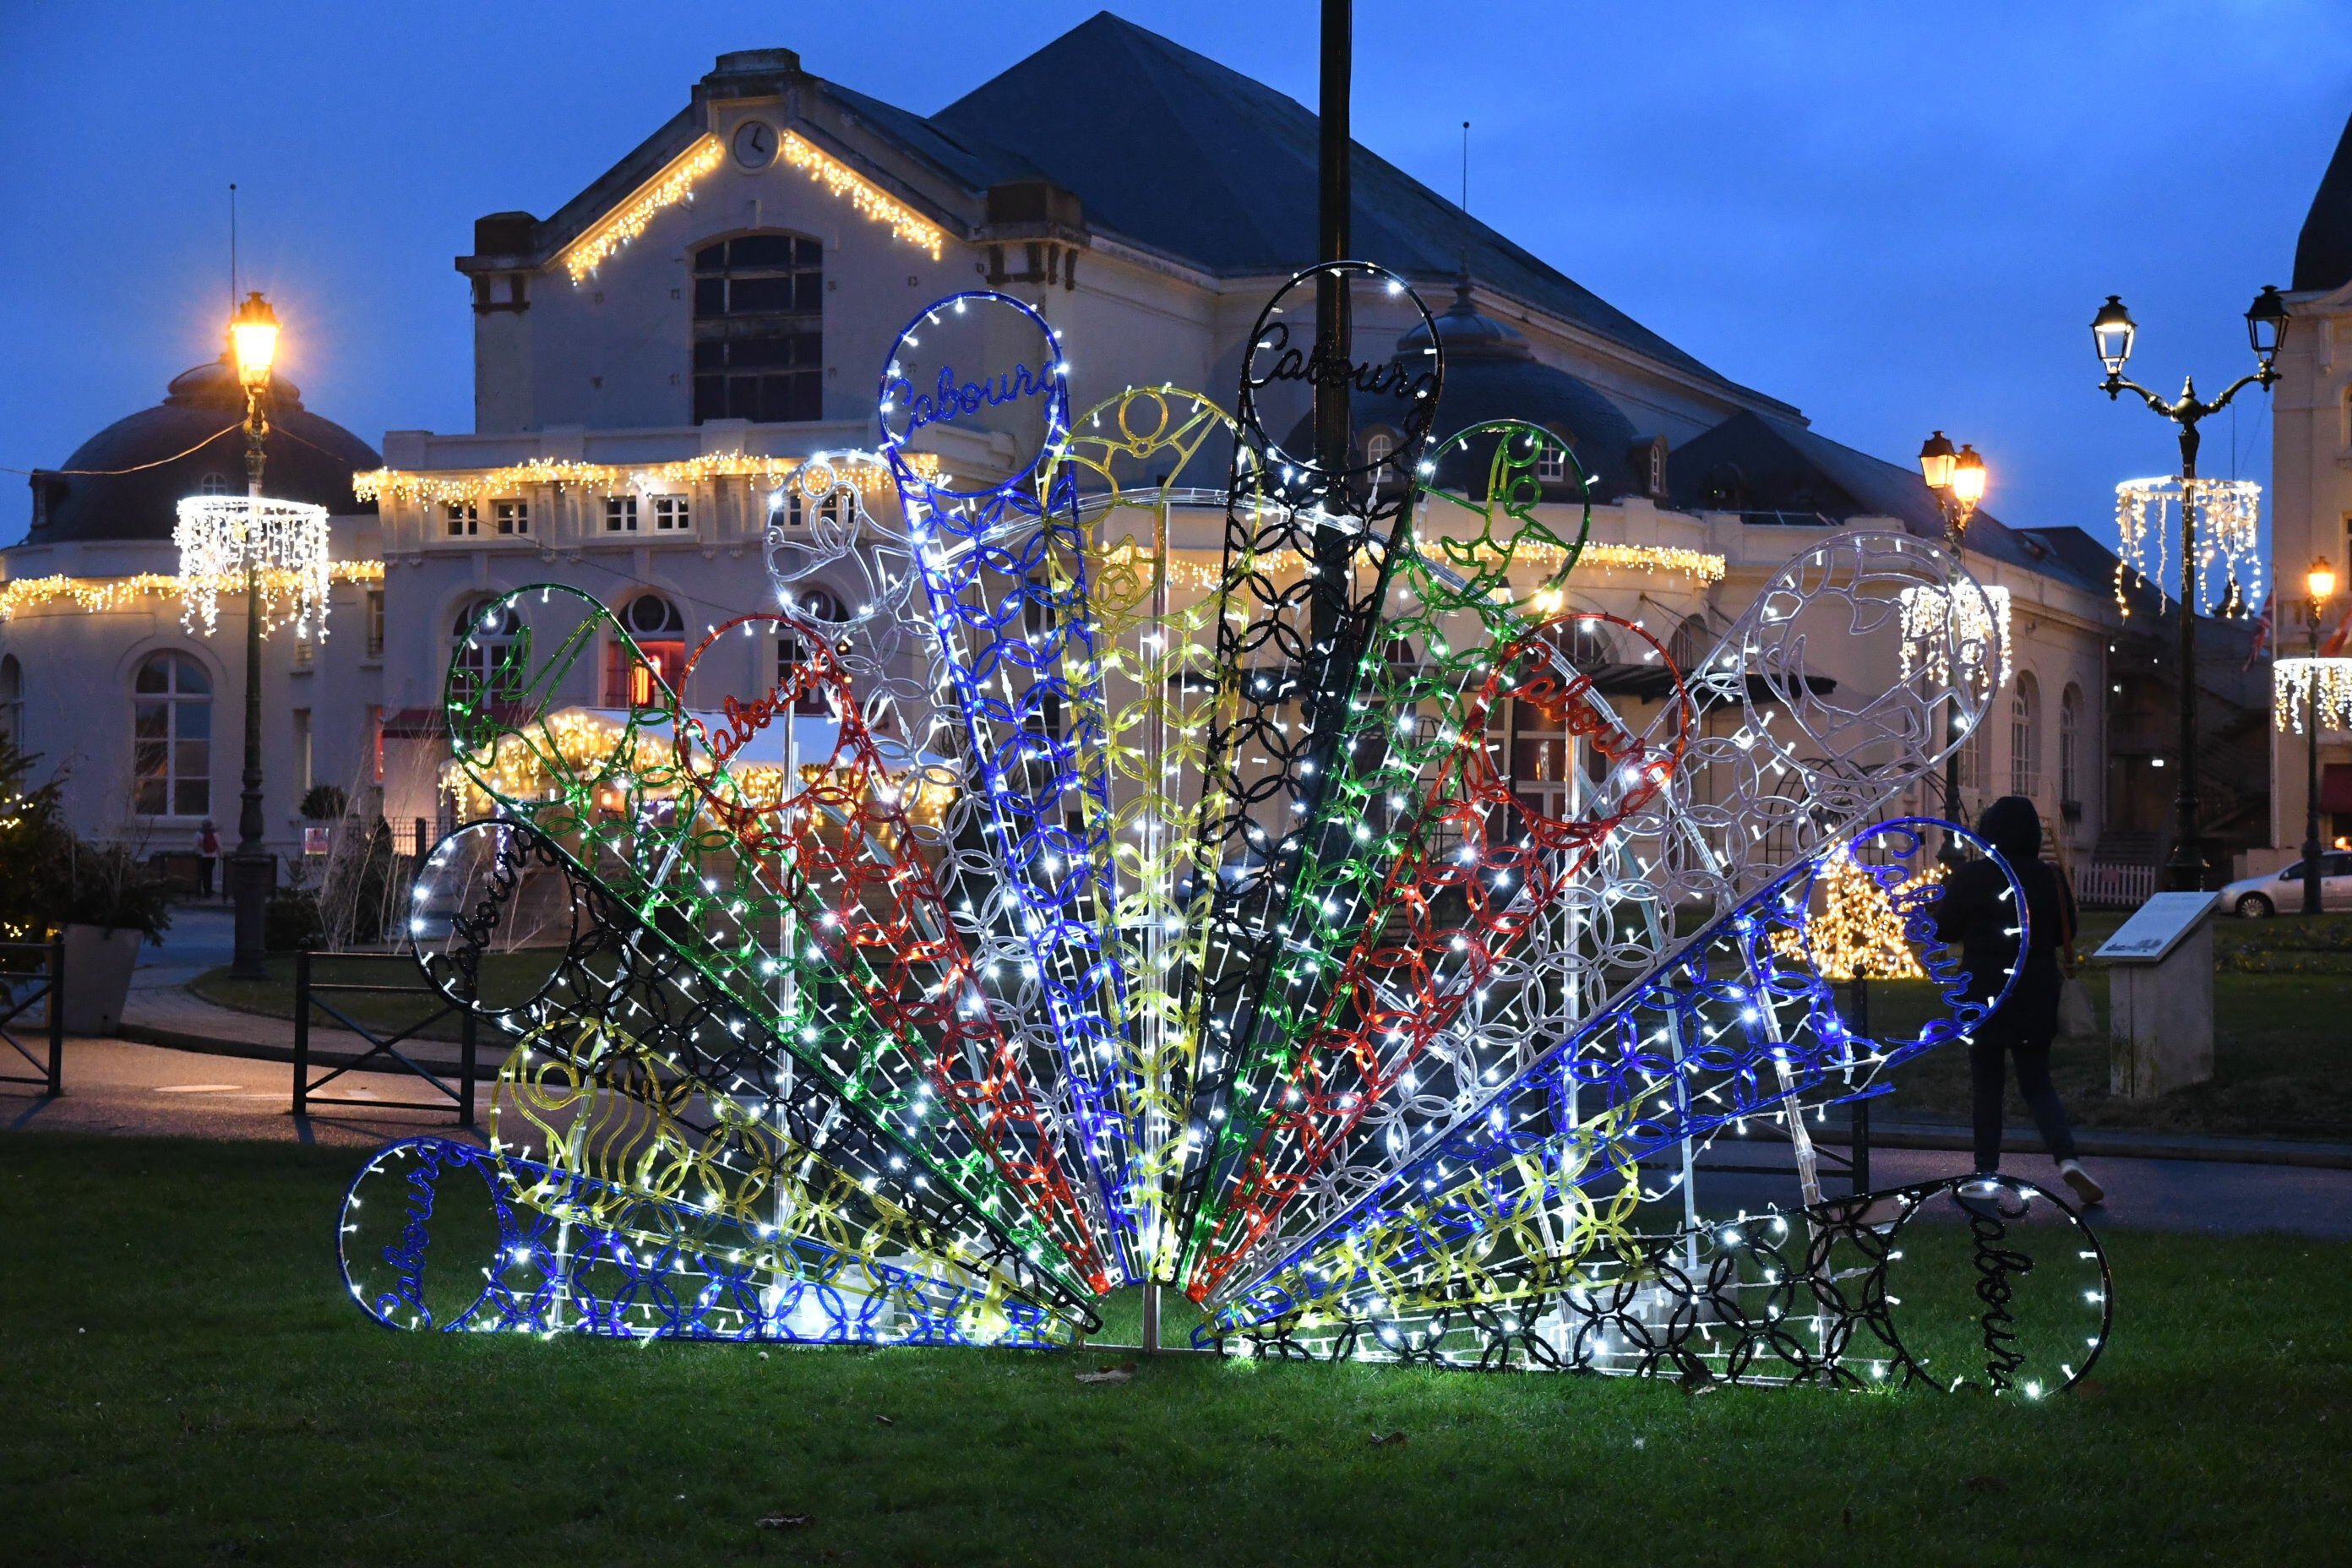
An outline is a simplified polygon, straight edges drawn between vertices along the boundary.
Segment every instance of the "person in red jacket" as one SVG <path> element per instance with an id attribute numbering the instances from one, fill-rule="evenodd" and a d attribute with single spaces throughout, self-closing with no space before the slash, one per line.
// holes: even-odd
<path id="1" fill-rule="evenodd" d="M 203 822 L 196 839 L 196 849 L 198 859 L 198 889 L 200 897 L 210 900 L 215 895 L 215 866 L 221 853 L 221 843 L 214 821 L 207 819 Z"/>

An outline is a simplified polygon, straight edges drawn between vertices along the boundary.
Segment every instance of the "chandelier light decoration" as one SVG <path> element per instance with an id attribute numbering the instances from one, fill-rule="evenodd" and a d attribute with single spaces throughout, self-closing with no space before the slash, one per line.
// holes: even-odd
<path id="1" fill-rule="evenodd" d="M 2273 662 L 2273 698 L 2275 728 L 2302 735 L 2314 721 L 2309 712 L 2315 689 L 2316 727 L 2321 730 L 2352 730 L 2352 657 L 2281 657 Z"/>
<path id="2" fill-rule="evenodd" d="M 178 552 L 177 581 L 183 599 L 183 626 L 210 634 L 216 629 L 218 596 L 243 592 L 248 572 L 258 573 L 264 635 L 289 625 L 297 637 L 313 640 L 325 637 L 332 566 L 328 557 L 330 540 L 329 513 L 320 506 L 247 496 L 215 495 L 186 498 L 179 501 L 173 538 Z"/>
<path id="3" fill-rule="evenodd" d="M 1561 605 L 1591 520 L 1538 476 L 1579 469 L 1554 436 L 1514 420 L 1435 436 L 1444 373 L 1427 311 L 1399 278 L 1351 262 L 1292 279 L 1257 320 L 1234 413 L 1175 386 L 1139 388 L 1074 416 L 1063 342 L 1027 304 L 986 291 L 941 300 L 901 334 L 878 400 L 903 524 L 877 517 L 850 475 L 795 474 L 805 501 L 769 532 L 779 611 L 717 626 L 652 699 L 590 731 L 599 644 L 638 651 L 608 608 L 568 586 L 517 589 L 484 612 L 498 637 L 453 659 L 446 701 L 457 766 L 494 811 L 436 846 L 418 879 L 410 929 L 425 973 L 508 1037 L 486 1149 L 425 1137 L 386 1147 L 354 1181 L 341 1225 L 345 1279 L 367 1312 L 404 1330 L 1069 1349 L 1099 1331 L 1106 1292 L 1150 1283 L 1197 1305 L 1196 1346 L 1226 1353 L 2047 1394 L 2084 1374 L 2107 1334 L 2105 1256 L 2066 1205 L 2032 1184 L 1989 1176 L 1824 1198 L 1807 1129 L 1831 1103 L 1883 1091 L 1891 1068 L 1972 1032 L 2014 977 L 1969 974 L 1936 931 L 1935 824 L 1887 814 L 1980 720 L 1996 683 L 1991 607 L 1947 552 L 1903 533 L 1843 533 L 1802 552 L 1686 671 L 1638 625 Z M 1698 1156 L 1714 1139 L 1770 1129 L 1796 1151 L 1802 1209 L 1702 1218 Z M 1330 279 L 1423 324 L 1400 346 L 1318 348 L 1311 300 Z M 1339 385 L 1389 444 L 1333 472 L 1297 449 L 1313 393 Z M 1855 949 L 1922 986 L 1900 1027 L 1856 1034 L 1832 984 Z M 1820 679 L 1807 649 L 1901 634 L 1911 661 L 1884 690 Z M 945 423 L 1013 458 L 999 482 L 953 480 L 914 458 Z M 1187 584 L 1170 535 L 1223 524 L 1216 580 Z"/>
<path id="4" fill-rule="evenodd" d="M 2180 600 L 2193 600 L 2198 613 L 2245 616 L 2263 597 L 2258 532 L 2260 486 L 2252 480 L 2160 477 L 2127 480 L 2116 485 L 2116 521 L 2120 544 L 2115 587 L 2117 605 L 2128 616 L 2127 583 L 2163 592 L 2168 573 L 2178 572 Z M 2185 492 L 2197 512 L 2197 560 L 2178 564 L 2179 512 Z"/>
<path id="5" fill-rule="evenodd" d="M 1899 671 L 1902 679 L 1912 678 L 1915 663 L 1930 680 L 1944 681 L 1952 679 L 1947 650 L 1955 647 L 1981 650 L 1968 663 L 1990 673 L 1994 690 L 2006 686 L 2011 675 L 2011 594 L 2007 587 L 1969 584 L 1955 593 L 1933 586 L 1907 587 L 1901 593 L 1902 633 Z"/>

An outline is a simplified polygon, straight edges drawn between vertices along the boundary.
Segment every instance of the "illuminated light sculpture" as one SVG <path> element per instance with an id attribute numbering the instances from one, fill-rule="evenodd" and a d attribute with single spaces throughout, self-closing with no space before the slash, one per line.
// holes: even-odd
<path id="1" fill-rule="evenodd" d="M 299 638 L 324 638 L 331 574 L 329 515 L 325 507 L 251 496 L 215 495 L 186 498 L 178 502 L 173 541 L 180 555 L 176 581 L 183 596 L 183 625 L 209 635 L 216 629 L 218 596 L 246 592 L 248 572 L 257 574 L 264 634 L 289 626 Z"/>
<path id="2" fill-rule="evenodd" d="M 2162 592 L 2167 574 L 2178 566 L 2179 598 L 2193 601 L 2198 613 L 2244 616 L 2263 599 L 2261 550 L 2258 534 L 2261 486 L 2253 480 L 2159 477 L 2126 480 L 2116 485 L 2116 521 L 2120 542 L 2115 587 L 2117 605 L 2128 616 L 2127 580 Z M 2193 562 L 2174 563 L 2179 510 L 2184 495 L 2193 503 L 2199 525 Z"/>
<path id="3" fill-rule="evenodd" d="M 352 1190 L 342 1249 L 354 1298 L 394 1327 L 830 1342 L 1070 1346 L 1099 1328 L 1095 1299 L 1122 1283 L 1177 1285 L 1202 1307 L 1202 1346 L 1247 1353 L 1876 1386 L 1972 1383 L 2032 1398 L 2077 1380 L 2105 1343 L 2108 1285 L 2099 1247 L 2056 1197 L 1996 1176 L 1823 1198 L 1807 1127 L 1831 1102 L 1884 1091 L 1890 1068 L 1975 1028 L 2014 977 L 1969 975 L 1934 932 L 1933 824 L 1884 815 L 1982 720 L 2000 663 L 1992 603 L 1937 546 L 1898 533 L 1838 534 L 1801 552 L 1688 671 L 1638 626 L 1565 603 L 1591 525 L 1571 458 L 1547 431 L 1507 420 L 1428 440 L 1441 367 L 1354 363 L 1360 424 L 1400 437 L 1349 472 L 1326 476 L 1283 447 L 1314 368 L 1276 332 L 1307 273 L 1261 319 L 1237 419 L 1173 386 L 1134 389 L 1073 420 L 1060 342 L 1028 308 L 992 294 L 943 300 L 908 330 L 882 395 L 905 527 L 867 512 L 858 487 L 810 467 L 769 531 L 780 613 L 715 626 L 679 677 L 590 735 L 578 720 L 600 643 L 637 650 L 604 606 L 563 587 L 520 589 L 485 611 L 499 637 L 454 659 L 446 700 L 460 767 L 502 815 L 445 840 L 419 881 L 411 931 L 429 975 L 509 1037 L 487 1154 L 425 1139 L 388 1149 Z M 1785 1131 L 1797 1154 L 1802 1210 L 1703 1220 L 1696 1155 L 1754 1123 Z M 1901 1031 L 1855 1035 L 1833 985 L 1868 922 L 1874 960 L 1926 976 L 1929 1005 Z M 1817 679 L 1807 649 L 1895 632 L 1914 657 L 1883 691 Z M 486 1270 L 429 1248 L 445 1195 L 461 1194 L 499 1249 Z M 1171 538 L 1178 514 L 1226 527 L 1217 581 L 1185 584 Z M 855 564 L 866 591 L 838 605 L 804 591 Z M 1013 442 L 1003 484 L 946 481 Z M 1406 289 L 1374 268 L 1347 268 L 1353 288 Z"/>

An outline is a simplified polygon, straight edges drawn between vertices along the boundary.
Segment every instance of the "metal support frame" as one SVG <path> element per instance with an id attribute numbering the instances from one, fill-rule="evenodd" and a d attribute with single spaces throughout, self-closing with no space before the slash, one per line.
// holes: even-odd
<path id="1" fill-rule="evenodd" d="M 65 967 L 64 944 L 61 934 L 45 943 L 0 942 L 0 1041 L 39 1071 L 38 1076 L 0 1073 L 0 1083 L 38 1085 L 48 1098 L 62 1095 L 63 1012 Z M 37 1002 L 45 1003 L 47 1045 L 46 1063 L 20 1040 L 11 1026 Z M 7 954 L 44 952 L 47 961 L 42 969 L 16 969 Z M 19 994 L 16 982 L 37 979 L 37 984 Z"/>
<path id="2" fill-rule="evenodd" d="M 423 983 L 404 985 L 315 982 L 311 976 L 313 954 L 306 950 L 295 953 L 295 1026 L 292 1115 L 308 1116 L 313 1106 L 377 1110 L 439 1111 L 455 1108 L 459 1125 L 475 1127 L 478 1017 L 475 1012 Z M 320 997 L 321 993 L 416 996 L 437 1003 L 435 1010 L 408 1027 L 383 1037 Z M 318 1091 L 346 1073 L 369 1070 L 404 1071 L 419 1078 L 446 1097 L 446 1102 L 377 1100 L 320 1096 Z M 453 1014 L 460 1019 L 459 1062 L 454 1083 L 412 1058 L 399 1047 L 418 1037 L 425 1028 Z M 335 1024 L 361 1037 L 369 1048 L 314 1079 L 310 1072 L 310 1032 L 313 1007 Z M 380 960 L 415 973 L 414 963 L 405 954 L 335 955 L 345 962 Z M 388 1068 L 370 1068 L 378 1058 L 385 1058 Z"/>

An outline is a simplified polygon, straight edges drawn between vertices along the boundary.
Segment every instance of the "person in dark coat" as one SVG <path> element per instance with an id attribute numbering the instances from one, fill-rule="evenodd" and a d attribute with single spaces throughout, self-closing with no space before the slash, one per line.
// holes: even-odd
<path id="1" fill-rule="evenodd" d="M 2019 1088 L 2063 1180 L 2085 1205 L 2101 1202 L 2105 1192 L 2078 1162 L 2072 1131 L 2051 1079 L 2050 1063 L 2063 977 L 2059 952 L 2072 952 L 2077 922 L 2074 900 L 2066 881 L 2041 856 L 2042 830 L 2037 809 L 2026 796 L 2009 795 L 1991 803 L 1980 816 L 1976 831 L 2006 859 L 2024 889 L 2028 934 L 2021 960 L 2008 880 L 1991 859 L 1970 859 L 1951 870 L 1934 913 L 1937 939 L 1959 944 L 1969 980 L 1966 995 L 1979 1002 L 1999 994 L 2011 967 L 2022 966 L 2006 1000 L 1979 1026 L 1969 1043 L 1975 1152 L 1979 1172 L 1997 1172 L 2000 1161 L 2007 1063 L 2013 1062 Z"/>

